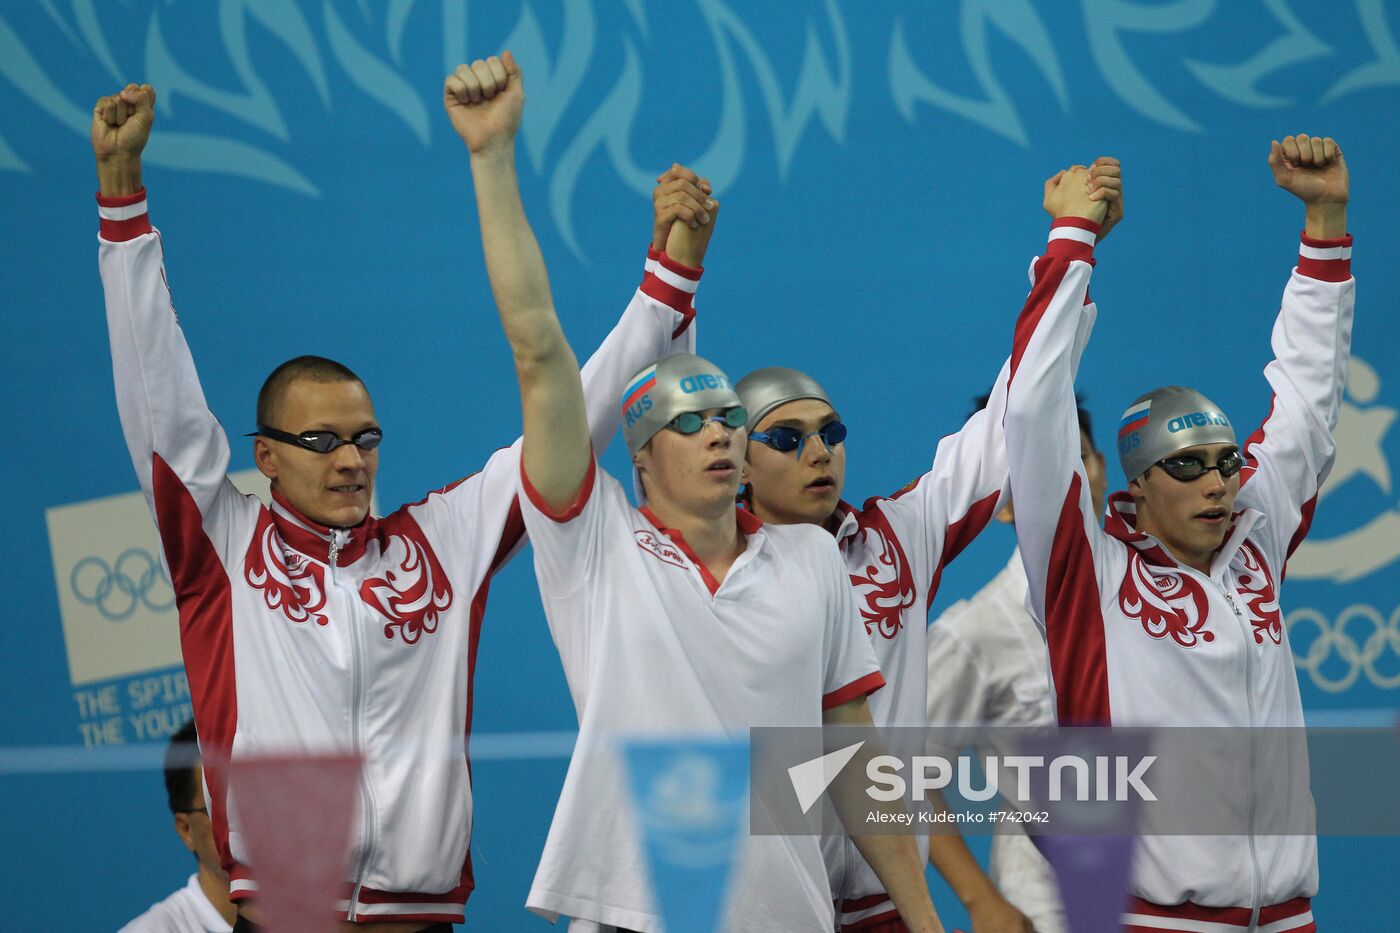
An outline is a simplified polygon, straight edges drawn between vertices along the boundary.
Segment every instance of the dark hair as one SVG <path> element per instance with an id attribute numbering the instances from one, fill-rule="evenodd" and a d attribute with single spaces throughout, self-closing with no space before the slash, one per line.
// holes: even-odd
<path id="1" fill-rule="evenodd" d="M 190 719 L 172 736 L 164 758 L 164 776 L 168 805 L 172 813 L 187 811 L 192 807 L 196 794 L 195 770 L 201 763 L 197 732 L 194 721 Z"/>
<path id="2" fill-rule="evenodd" d="M 1090 414 L 1084 407 L 1084 396 L 1077 392 L 1075 396 L 1077 417 L 1080 429 L 1089 440 L 1091 449 L 1098 452 L 1092 428 L 1092 420 Z M 990 394 L 984 394 L 975 397 L 973 401 L 974 407 L 968 417 L 985 408 L 990 401 Z"/>
<path id="3" fill-rule="evenodd" d="M 257 424 L 277 427 L 273 422 L 276 411 L 288 387 L 297 379 L 307 379 L 318 382 L 333 382 L 350 381 L 364 383 L 351 369 L 336 361 L 313 355 L 304 355 L 284 361 L 267 376 L 259 392 L 256 412 Z"/>

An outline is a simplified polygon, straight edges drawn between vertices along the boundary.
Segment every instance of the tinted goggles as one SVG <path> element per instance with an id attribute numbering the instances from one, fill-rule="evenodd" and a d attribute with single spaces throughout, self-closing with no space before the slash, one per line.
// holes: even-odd
<path id="1" fill-rule="evenodd" d="M 684 435 L 691 435 L 700 431 L 707 422 L 717 422 L 731 429 L 740 429 L 746 424 L 748 417 L 747 410 L 740 405 L 723 410 L 720 415 L 707 417 L 697 412 L 683 412 L 670 421 L 667 426 L 672 430 Z"/>
<path id="2" fill-rule="evenodd" d="M 1155 465 L 1160 466 L 1166 474 L 1176 480 L 1185 482 L 1195 480 L 1211 470 L 1217 470 L 1222 479 L 1227 479 L 1240 472 L 1244 464 L 1243 455 L 1238 451 L 1234 451 L 1220 457 L 1214 466 L 1207 466 L 1201 457 L 1192 455 L 1173 456 L 1157 461 Z"/>
<path id="3" fill-rule="evenodd" d="M 382 442 L 382 429 L 376 427 L 362 430 L 348 439 L 340 437 L 331 431 L 310 431 L 294 434 L 263 425 L 258 425 L 258 430 L 246 436 L 262 436 L 285 443 L 292 444 L 317 453 L 329 453 L 344 445 L 352 444 L 361 450 L 367 452 L 376 448 Z"/>
<path id="4" fill-rule="evenodd" d="M 804 434 L 799 430 L 788 426 L 776 426 L 765 432 L 752 432 L 749 438 L 780 452 L 796 451 L 800 458 L 806 439 L 814 436 L 820 437 L 828 451 L 845 440 L 848 433 L 847 427 L 839 419 L 828 423 L 816 432 Z"/>

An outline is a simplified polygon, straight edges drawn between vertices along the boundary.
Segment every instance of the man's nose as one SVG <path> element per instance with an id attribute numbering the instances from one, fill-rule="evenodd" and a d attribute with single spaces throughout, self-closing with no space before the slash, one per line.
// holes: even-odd
<path id="1" fill-rule="evenodd" d="M 1202 476 L 1200 481 L 1203 485 L 1201 490 L 1208 498 L 1217 499 L 1223 497 L 1227 490 L 1226 484 L 1218 469 L 1212 469 Z"/>
<path id="2" fill-rule="evenodd" d="M 814 433 L 804 438 L 805 446 L 803 453 L 803 459 L 810 464 L 815 466 L 829 463 L 834 455 L 824 439 L 819 433 Z"/>
<path id="3" fill-rule="evenodd" d="M 343 444 L 332 452 L 334 468 L 339 471 L 358 471 L 363 467 L 365 454 L 356 444 Z"/>

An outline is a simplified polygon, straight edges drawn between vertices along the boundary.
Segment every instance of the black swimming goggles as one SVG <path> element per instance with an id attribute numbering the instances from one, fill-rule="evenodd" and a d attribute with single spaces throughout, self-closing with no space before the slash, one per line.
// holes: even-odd
<path id="1" fill-rule="evenodd" d="M 1241 453 L 1237 450 L 1220 456 L 1214 466 L 1206 466 L 1204 458 L 1194 455 L 1185 455 L 1169 457 L 1158 461 L 1153 465 L 1160 466 L 1167 475 L 1178 481 L 1187 482 L 1195 480 L 1212 470 L 1218 471 L 1222 479 L 1227 479 L 1240 472 L 1244 464 L 1244 459 Z"/>
<path id="2" fill-rule="evenodd" d="M 382 442 L 382 429 L 377 427 L 362 430 L 348 439 L 340 437 L 331 430 L 311 431 L 294 434 L 259 424 L 258 430 L 245 436 L 262 436 L 285 443 L 295 445 L 317 453 L 329 453 L 344 445 L 353 445 L 365 452 L 373 450 Z"/>

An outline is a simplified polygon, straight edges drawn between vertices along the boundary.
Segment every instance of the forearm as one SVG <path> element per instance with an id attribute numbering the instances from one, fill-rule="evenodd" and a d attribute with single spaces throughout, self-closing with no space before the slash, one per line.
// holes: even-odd
<path id="1" fill-rule="evenodd" d="M 1305 204 L 1305 231 L 1309 237 L 1317 239 L 1335 239 L 1345 237 L 1347 233 L 1346 203 L 1317 202 Z"/>
<path id="2" fill-rule="evenodd" d="M 977 905 L 1001 896 L 970 850 L 962 836 L 955 834 L 931 834 L 929 841 L 929 862 L 941 875 L 966 909 L 971 910 Z"/>
<path id="3" fill-rule="evenodd" d="M 518 363 L 530 368 L 559 365 L 563 355 L 570 355 L 554 310 L 544 259 L 523 210 L 515 168 L 514 145 L 509 144 L 471 155 L 471 166 L 483 248 L 489 280 L 505 333 Z"/>
<path id="4" fill-rule="evenodd" d="M 902 835 L 864 835 L 852 836 L 852 840 L 862 856 L 875 871 L 908 928 L 912 931 L 935 931 L 941 933 L 943 927 L 931 902 L 914 837 Z"/>

